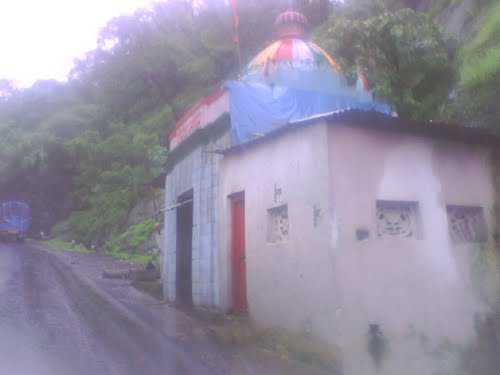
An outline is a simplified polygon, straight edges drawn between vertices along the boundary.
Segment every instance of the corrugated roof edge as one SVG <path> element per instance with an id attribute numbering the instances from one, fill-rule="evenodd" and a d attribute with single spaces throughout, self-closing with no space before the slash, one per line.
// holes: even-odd
<path id="1" fill-rule="evenodd" d="M 284 133 L 317 123 L 326 122 L 330 125 L 338 125 L 347 121 L 351 127 L 362 127 L 385 131 L 403 132 L 415 135 L 426 136 L 431 136 L 437 138 L 443 138 L 470 144 L 483 144 L 500 146 L 500 133 L 487 128 L 471 127 L 455 124 L 439 122 L 419 122 L 386 115 L 378 112 L 372 111 L 353 110 L 349 109 L 318 115 L 304 119 L 290 122 L 286 125 L 281 126 L 264 135 L 244 143 L 230 147 L 221 151 L 224 154 L 228 154 L 246 149 L 270 139 L 277 137 Z"/>

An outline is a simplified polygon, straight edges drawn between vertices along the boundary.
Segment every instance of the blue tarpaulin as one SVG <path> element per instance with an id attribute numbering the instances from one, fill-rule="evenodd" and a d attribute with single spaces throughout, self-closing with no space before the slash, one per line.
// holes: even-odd
<path id="1" fill-rule="evenodd" d="M 241 144 L 263 135 L 275 129 L 291 122 L 333 112 L 352 109 L 378 112 L 391 115 L 392 110 L 389 105 L 375 101 L 369 94 L 359 92 L 354 88 L 347 87 L 330 93 L 324 91 L 308 90 L 288 86 L 270 85 L 266 82 L 250 81 L 232 81 L 225 84 L 230 92 L 230 109 L 232 128 L 233 144 Z"/>

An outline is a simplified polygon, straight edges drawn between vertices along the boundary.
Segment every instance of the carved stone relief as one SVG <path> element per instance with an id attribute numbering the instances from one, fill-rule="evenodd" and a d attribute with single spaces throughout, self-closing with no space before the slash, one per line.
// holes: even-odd
<path id="1" fill-rule="evenodd" d="M 377 231 L 378 237 L 401 238 L 417 238 L 419 229 L 418 226 L 418 204 L 414 202 L 384 201 L 377 201 Z"/>

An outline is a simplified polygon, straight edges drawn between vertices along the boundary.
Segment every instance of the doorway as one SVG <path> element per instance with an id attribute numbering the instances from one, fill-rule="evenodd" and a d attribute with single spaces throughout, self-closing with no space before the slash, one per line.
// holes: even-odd
<path id="1" fill-rule="evenodd" d="M 176 262 L 176 301 L 181 304 L 186 305 L 193 305 L 192 290 L 192 248 L 193 226 L 193 194 L 192 190 L 179 197 L 177 211 L 177 229 Z"/>
<path id="2" fill-rule="evenodd" d="M 231 246 L 232 268 L 232 311 L 237 314 L 242 314 L 246 313 L 248 309 L 247 296 L 246 263 L 245 234 L 245 200 L 244 193 L 239 193 L 230 197 L 231 201 Z"/>

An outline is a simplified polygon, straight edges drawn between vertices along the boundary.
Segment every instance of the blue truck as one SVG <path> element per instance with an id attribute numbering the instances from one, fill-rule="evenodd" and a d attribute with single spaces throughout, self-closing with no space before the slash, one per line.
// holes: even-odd
<path id="1" fill-rule="evenodd" d="M 0 203 L 0 238 L 14 238 L 21 242 L 26 236 L 31 224 L 31 208 L 27 203 L 20 201 L 4 201 Z"/>

